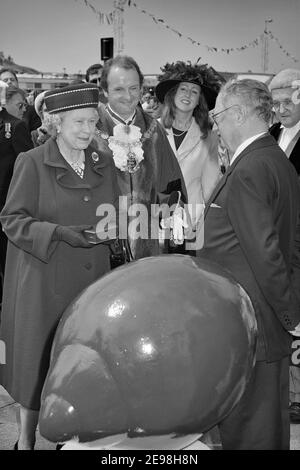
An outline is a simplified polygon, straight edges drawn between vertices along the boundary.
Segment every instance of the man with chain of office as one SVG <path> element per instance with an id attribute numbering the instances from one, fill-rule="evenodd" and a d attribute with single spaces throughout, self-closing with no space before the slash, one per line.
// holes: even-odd
<path id="1" fill-rule="evenodd" d="M 123 211 L 127 213 L 128 236 L 133 257 L 135 259 L 159 254 L 159 230 L 155 230 L 156 220 L 159 215 L 155 207 L 166 203 L 176 208 L 176 216 L 166 224 L 170 229 L 174 244 L 183 242 L 184 214 L 181 206 L 187 202 L 185 185 L 179 165 L 170 146 L 165 132 L 158 122 L 145 113 L 140 105 L 143 81 L 143 76 L 138 65 L 133 58 L 126 56 L 116 56 L 105 63 L 101 78 L 101 84 L 108 101 L 106 105 L 101 104 L 99 108 L 100 119 L 97 125 L 98 129 L 96 139 L 99 151 L 111 154 L 117 169 L 118 181 L 123 197 Z M 133 223 L 136 216 L 136 208 L 141 209 L 141 223 L 146 222 L 147 228 L 147 233 L 139 234 L 137 224 Z M 159 214 L 163 218 L 169 214 Z"/>

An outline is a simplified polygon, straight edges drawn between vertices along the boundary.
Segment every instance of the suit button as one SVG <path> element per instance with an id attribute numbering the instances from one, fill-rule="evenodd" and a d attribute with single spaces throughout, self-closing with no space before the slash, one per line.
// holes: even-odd
<path id="1" fill-rule="evenodd" d="M 88 270 L 90 270 L 92 267 L 92 263 L 88 262 L 90 263 L 86 263 L 84 267 Z"/>
<path id="2" fill-rule="evenodd" d="M 89 202 L 91 199 L 92 198 L 88 195 L 84 195 L 83 198 L 83 199 L 85 202 Z"/>

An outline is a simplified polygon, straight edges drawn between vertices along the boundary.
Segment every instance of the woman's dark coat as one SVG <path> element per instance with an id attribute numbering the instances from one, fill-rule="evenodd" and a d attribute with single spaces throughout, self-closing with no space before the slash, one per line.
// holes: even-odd
<path id="1" fill-rule="evenodd" d="M 20 154 L 17 160 L 5 207 L 1 214 L 1 222 L 9 241 L 8 246 L 0 337 L 6 344 L 6 365 L 0 366 L 0 381 L 14 399 L 24 407 L 38 410 L 40 405 L 40 395 L 49 364 L 49 357 L 53 336 L 60 317 L 67 306 L 83 289 L 110 269 L 108 246 L 101 244 L 86 248 L 75 248 L 64 242 L 53 241 L 52 236 L 57 225 L 94 225 L 99 219 L 96 215 L 97 208 L 102 202 L 116 205 L 119 193 L 113 161 L 108 157 L 98 153 L 99 159 L 92 154 L 94 149 L 90 147 L 85 151 L 86 163 L 86 175 L 83 180 L 79 178 L 60 154 L 55 140 L 51 138 L 43 145 L 25 153 Z"/>

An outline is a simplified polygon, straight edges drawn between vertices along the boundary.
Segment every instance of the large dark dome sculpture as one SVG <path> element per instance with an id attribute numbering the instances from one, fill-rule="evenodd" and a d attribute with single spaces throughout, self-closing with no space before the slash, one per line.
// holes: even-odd
<path id="1" fill-rule="evenodd" d="M 113 271 L 87 288 L 65 311 L 55 336 L 50 367 L 43 391 L 39 425 L 41 434 L 50 441 L 66 441 L 76 436 L 81 441 L 90 441 L 115 434 L 126 433 L 132 437 L 176 433 L 185 434 L 206 431 L 222 419 L 238 401 L 248 380 L 254 360 L 256 325 L 253 308 L 248 296 L 226 271 L 212 262 L 181 255 L 169 255 L 143 259 Z"/>

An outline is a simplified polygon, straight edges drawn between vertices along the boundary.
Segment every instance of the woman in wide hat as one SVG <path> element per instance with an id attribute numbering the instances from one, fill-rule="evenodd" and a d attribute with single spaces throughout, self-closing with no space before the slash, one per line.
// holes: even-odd
<path id="1" fill-rule="evenodd" d="M 98 119 L 98 108 L 99 90 L 95 85 L 79 84 L 49 91 L 44 96 L 45 105 L 57 131 L 55 136 L 50 138 L 42 145 L 18 156 L 6 202 L 0 217 L 3 229 L 8 239 L 8 246 L 5 276 L 0 336 L 6 347 L 6 364 L 0 365 L 0 382 L 16 402 L 20 404 L 19 436 L 16 449 L 33 449 L 40 405 L 41 392 L 48 369 L 52 342 L 57 325 L 66 307 L 84 288 L 110 270 L 110 249 L 106 244 L 90 244 L 84 231 L 99 223 L 97 215 L 102 204 L 112 207 L 117 205 L 119 193 L 113 160 L 93 148 L 92 143 Z"/>
<path id="2" fill-rule="evenodd" d="M 212 127 L 208 111 L 214 108 L 216 98 L 221 84 L 224 80 L 214 69 L 203 64 L 192 64 L 179 61 L 175 63 L 165 65 L 159 78 L 159 82 L 156 88 L 156 96 L 163 105 L 160 121 L 167 131 L 169 142 L 179 162 L 188 192 L 189 210 L 194 231 L 196 231 L 200 223 L 204 205 L 207 201 L 214 187 L 222 174 L 220 167 L 218 153 L 218 139 L 216 133 L 211 131 Z"/>

